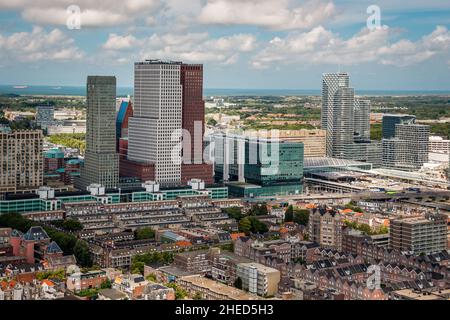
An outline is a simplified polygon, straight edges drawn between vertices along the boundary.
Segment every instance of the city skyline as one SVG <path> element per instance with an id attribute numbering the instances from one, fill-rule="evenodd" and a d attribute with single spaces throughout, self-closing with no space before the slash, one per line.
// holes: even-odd
<path id="1" fill-rule="evenodd" d="M 450 300 L 450 1 L 409 1 L 407 6 L 382 0 L 375 4 L 365 0 L 153 0 L 0 0 L 0 301 L 63 300 L 111 300 L 172 301 L 159 310 L 168 318 L 232 316 L 288 318 L 302 301 L 361 300 Z M 250 301 L 236 305 L 223 300 Z"/>
<path id="2" fill-rule="evenodd" d="M 344 70 L 350 73 L 360 89 L 387 90 L 446 90 L 448 81 L 450 39 L 448 16 L 450 5 L 443 1 L 431 1 L 426 4 L 414 1 L 406 7 L 386 1 L 378 1 L 381 27 L 369 31 L 367 23 L 372 14 L 367 12 L 371 3 L 367 1 L 321 1 L 313 6 L 310 1 L 280 1 L 265 0 L 258 5 L 256 1 L 250 0 L 243 2 L 216 0 L 195 1 L 188 6 L 177 0 L 140 2 L 126 1 L 117 5 L 118 11 L 82 0 L 75 3 L 81 9 L 80 30 L 71 30 L 67 26 L 69 16 L 65 10 L 73 3 L 50 1 L 35 4 L 24 1 L 0 2 L 0 19 L 3 23 L 0 30 L 1 66 L 0 84 L 17 85 L 81 85 L 88 74 L 108 75 L 113 74 L 117 77 L 119 86 L 132 86 L 133 73 L 132 62 L 152 58 L 168 58 L 193 63 L 205 63 L 205 88 L 266 89 L 313 89 L 320 80 L 322 73 Z M 56 15 L 41 15 L 43 9 Z M 64 67 L 64 74 L 57 71 Z M 51 19 L 46 16 L 58 16 Z"/>

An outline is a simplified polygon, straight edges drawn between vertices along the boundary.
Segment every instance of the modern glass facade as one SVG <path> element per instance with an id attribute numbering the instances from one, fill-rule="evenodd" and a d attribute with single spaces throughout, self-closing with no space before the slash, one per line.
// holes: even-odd
<path id="1" fill-rule="evenodd" d="M 394 138 L 396 133 L 395 128 L 397 124 L 414 124 L 416 119 L 416 117 L 412 115 L 398 114 L 384 114 L 382 120 L 382 135 L 383 139 L 387 139 Z"/>
<path id="2" fill-rule="evenodd" d="M 241 197 L 250 197 L 297 194 L 302 192 L 304 149 L 303 143 L 297 142 L 290 142 L 275 138 L 260 138 L 251 136 L 239 135 L 233 135 L 223 136 L 220 134 L 216 134 L 209 137 L 214 143 L 214 150 L 215 172 L 216 181 L 222 181 L 229 185 L 229 190 L 231 195 Z"/>

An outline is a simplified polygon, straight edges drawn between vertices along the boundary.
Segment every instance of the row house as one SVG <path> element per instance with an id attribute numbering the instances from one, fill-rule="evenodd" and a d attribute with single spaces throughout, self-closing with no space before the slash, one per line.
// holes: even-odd
<path id="1" fill-rule="evenodd" d="M 424 280 L 427 278 L 425 273 L 422 270 L 402 265 L 393 264 L 389 263 L 380 263 L 381 271 L 382 281 L 387 282 L 397 282 L 413 280 Z"/>
<path id="2" fill-rule="evenodd" d="M 386 300 L 387 298 L 383 291 L 380 289 L 369 289 L 366 283 L 359 283 L 340 278 L 329 274 L 323 273 L 319 271 L 313 271 L 307 270 L 304 275 L 304 280 L 315 284 L 320 288 L 332 289 L 339 293 L 343 295 L 345 300 Z"/>

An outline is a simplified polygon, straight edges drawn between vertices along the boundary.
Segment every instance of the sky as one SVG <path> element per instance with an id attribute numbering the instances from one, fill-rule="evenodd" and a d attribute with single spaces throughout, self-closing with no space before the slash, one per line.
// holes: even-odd
<path id="1" fill-rule="evenodd" d="M 209 88 L 276 89 L 320 89 L 322 72 L 349 71 L 352 85 L 357 90 L 450 90 L 450 1 L 430 0 L 426 1 L 358 0 L 110 0 L 0 0 L 0 84 L 23 85 L 85 85 L 87 75 L 115 75 L 119 86 L 133 86 L 133 62 L 149 59 L 162 59 L 204 64 L 204 87 Z"/>

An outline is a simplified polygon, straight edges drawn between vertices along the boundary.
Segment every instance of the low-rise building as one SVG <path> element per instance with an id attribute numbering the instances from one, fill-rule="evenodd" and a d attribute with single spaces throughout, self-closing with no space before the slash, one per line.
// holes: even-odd
<path id="1" fill-rule="evenodd" d="M 96 271 L 91 271 L 84 273 L 79 272 L 72 274 L 67 277 L 66 285 L 68 290 L 74 292 L 79 292 L 87 289 L 96 288 L 100 288 L 103 282 L 107 281 L 106 272 L 102 270 Z"/>
<path id="2" fill-rule="evenodd" d="M 265 266 L 257 263 L 241 263 L 237 265 L 237 277 L 242 280 L 242 288 L 250 293 L 265 297 L 271 296 L 275 296 L 278 292 L 278 286 L 281 278 L 280 271 Z"/>
<path id="3" fill-rule="evenodd" d="M 209 300 L 257 300 L 261 299 L 258 296 L 250 294 L 244 291 L 201 276 L 199 275 L 191 275 L 182 277 L 177 280 L 177 284 L 182 288 L 187 291 L 190 296 L 194 296 L 195 294 L 199 294 L 202 299 Z"/>

